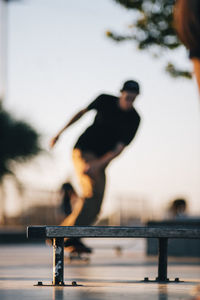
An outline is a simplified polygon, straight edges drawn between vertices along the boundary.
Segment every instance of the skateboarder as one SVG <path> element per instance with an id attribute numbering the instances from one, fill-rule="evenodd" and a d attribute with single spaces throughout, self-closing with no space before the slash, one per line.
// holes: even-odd
<path id="1" fill-rule="evenodd" d="M 71 185 L 65 191 L 67 197 L 70 203 L 70 210 L 68 206 L 69 213 L 61 224 L 62 226 L 85 225 L 90 225 L 94 223 L 100 211 L 103 198 L 106 181 L 105 169 L 114 158 L 118 156 L 133 139 L 138 129 L 140 121 L 140 117 L 133 106 L 135 100 L 139 93 L 139 85 L 136 81 L 130 80 L 124 83 L 119 97 L 105 94 L 101 94 L 91 103 L 76 114 L 52 139 L 49 146 L 52 148 L 66 129 L 81 118 L 85 114 L 92 109 L 96 110 L 96 115 L 93 124 L 86 129 L 81 135 L 75 145 L 72 154 L 73 161 L 76 173 L 80 183 L 82 195 L 77 194 Z M 91 252 L 91 249 L 85 246 L 80 239 L 66 239 L 65 246 L 71 251 Z"/>

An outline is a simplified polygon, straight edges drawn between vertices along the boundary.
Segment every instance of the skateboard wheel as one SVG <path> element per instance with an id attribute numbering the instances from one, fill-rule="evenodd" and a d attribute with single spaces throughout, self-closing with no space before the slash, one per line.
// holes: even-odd
<path id="1" fill-rule="evenodd" d="M 76 281 L 72 281 L 72 286 L 77 286 L 77 285 Z"/>

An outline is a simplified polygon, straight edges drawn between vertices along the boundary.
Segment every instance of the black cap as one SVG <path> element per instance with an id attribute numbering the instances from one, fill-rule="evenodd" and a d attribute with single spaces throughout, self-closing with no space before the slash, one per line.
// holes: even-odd
<path id="1" fill-rule="evenodd" d="M 128 81 L 126 81 L 123 86 L 121 90 L 122 91 L 120 92 L 125 91 L 135 92 L 139 94 L 140 90 L 139 85 L 136 81 L 130 80 Z"/>

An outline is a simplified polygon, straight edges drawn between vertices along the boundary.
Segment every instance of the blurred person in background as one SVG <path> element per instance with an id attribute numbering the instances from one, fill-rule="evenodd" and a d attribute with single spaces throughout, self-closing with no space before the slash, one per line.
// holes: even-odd
<path id="1" fill-rule="evenodd" d="M 71 214 L 72 210 L 71 212 L 72 207 L 70 199 L 72 200 L 72 199 L 74 192 L 72 185 L 68 182 L 62 184 L 60 192 L 61 196 L 61 205 L 60 209 L 61 211 L 65 216 L 66 217 Z"/>
<path id="2" fill-rule="evenodd" d="M 197 81 L 200 92 L 200 0 L 177 0 L 175 5 L 174 14 L 174 22 L 178 35 L 180 39 L 189 51 L 189 55 L 193 63 L 194 71 Z"/>
<path id="3" fill-rule="evenodd" d="M 72 152 L 72 157 L 77 177 L 81 187 L 82 195 L 78 195 L 69 182 L 63 188 L 65 200 L 66 217 L 60 225 L 64 226 L 85 225 L 93 225 L 100 211 L 104 194 L 106 179 L 105 170 L 111 161 L 116 157 L 121 154 L 125 148 L 134 138 L 140 123 L 140 116 L 132 105 L 140 92 L 139 85 L 136 81 L 130 80 L 124 83 L 119 97 L 103 94 L 99 96 L 85 108 L 78 112 L 52 139 L 49 146 L 52 148 L 66 129 L 81 118 L 84 115 L 91 110 L 96 110 L 96 115 L 93 124 L 86 129 L 81 135 L 76 143 Z M 80 239 L 65 239 L 65 249 L 71 252 L 83 252 L 90 253 L 91 249 L 85 245 Z"/>
<path id="4" fill-rule="evenodd" d="M 168 210 L 168 218 L 173 219 L 179 219 L 186 218 L 187 216 L 187 203 L 185 199 L 180 198 L 173 200 L 170 204 Z"/>

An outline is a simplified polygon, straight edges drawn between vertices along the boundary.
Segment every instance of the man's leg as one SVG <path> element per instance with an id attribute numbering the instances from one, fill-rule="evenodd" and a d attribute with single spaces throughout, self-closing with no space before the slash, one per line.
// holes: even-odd
<path id="1" fill-rule="evenodd" d="M 81 209 L 75 222 L 75 225 L 90 225 L 94 223 L 100 210 L 103 198 L 105 187 L 105 171 L 101 169 L 97 170 L 96 173 L 91 176 L 84 173 L 86 165 L 91 163 L 97 158 L 93 154 L 89 153 L 82 153 L 80 150 L 76 149 L 73 152 L 73 159 L 76 172 L 81 187 L 83 200 Z"/>
<path id="2" fill-rule="evenodd" d="M 73 160 L 77 177 L 78 177 L 82 192 L 82 196 L 79 196 L 75 193 L 73 194 L 71 199 L 72 211 L 70 215 L 66 217 L 64 221 L 60 225 L 64 226 L 83 225 L 90 225 L 94 223 L 100 210 L 103 198 L 105 186 L 105 174 L 104 170 L 98 170 L 94 176 L 90 177 L 84 173 L 86 166 L 96 158 L 93 154 L 87 153 L 83 153 L 77 149 L 73 149 Z M 85 247 L 80 240 L 74 239 L 66 239 L 65 244 L 68 247 L 69 251 L 74 250 L 70 247 L 74 245 L 75 249 L 81 248 L 86 250 L 84 252 L 91 252 L 89 248 Z"/>

